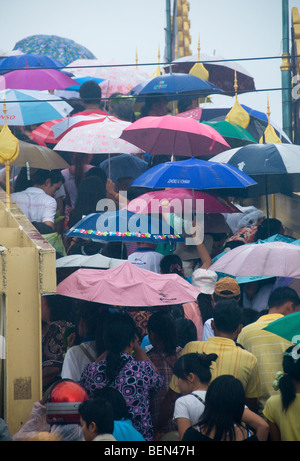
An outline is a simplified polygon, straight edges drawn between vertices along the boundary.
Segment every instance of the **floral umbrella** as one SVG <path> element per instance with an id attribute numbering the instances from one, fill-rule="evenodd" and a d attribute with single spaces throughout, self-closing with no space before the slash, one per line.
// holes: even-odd
<path id="1" fill-rule="evenodd" d="M 18 49 L 25 53 L 41 54 L 58 59 L 65 66 L 69 64 L 73 61 L 80 58 L 89 59 L 94 59 L 95 57 L 92 52 L 83 46 L 70 39 L 54 35 L 47 35 L 39 34 L 35 35 L 29 36 L 19 41 L 15 44 L 14 49 Z"/>
<path id="2" fill-rule="evenodd" d="M 127 66 L 120 66 L 114 61 L 103 61 L 95 59 L 78 59 L 68 65 L 66 70 L 73 72 L 78 76 L 88 76 L 101 78 L 105 80 L 100 84 L 103 98 L 108 98 L 114 93 L 128 94 L 130 90 L 139 84 L 149 79 L 149 75 L 146 73 L 133 67 Z"/>

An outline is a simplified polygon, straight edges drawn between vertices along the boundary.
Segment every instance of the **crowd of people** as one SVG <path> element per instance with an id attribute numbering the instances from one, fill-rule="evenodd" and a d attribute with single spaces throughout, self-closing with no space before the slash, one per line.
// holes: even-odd
<path id="1" fill-rule="evenodd" d="M 125 190 L 129 201 L 143 193 L 141 189 L 130 187 L 133 177 L 120 177 L 117 185 L 111 181 L 94 156 L 73 154 L 69 157 L 70 167 L 61 171 L 34 170 L 29 173 L 21 168 L 12 181 L 13 192 L 11 198 L 46 239 L 56 234 L 61 242 L 56 248 L 57 258 L 76 254 L 93 255 L 98 253 L 113 258 L 126 259 L 144 270 L 164 274 L 175 273 L 198 289 L 199 294 L 193 303 L 136 309 L 101 304 L 50 294 L 42 296 L 43 399 L 35 403 L 29 418 L 16 434 L 10 434 L 3 420 L 2 440 L 151 441 L 300 441 L 300 425 L 298 414 L 300 407 L 300 358 L 290 342 L 264 329 L 270 322 L 298 311 L 300 306 L 299 293 L 289 286 L 279 286 L 276 277 L 241 284 L 233 277 L 220 275 L 209 269 L 214 259 L 238 246 L 264 239 L 274 235 L 284 236 L 284 227 L 279 220 L 267 218 L 262 211 L 252 206 L 240 207 L 240 213 L 211 215 L 205 226 L 205 237 L 202 243 L 193 245 L 161 243 L 155 244 L 129 242 L 122 246 L 119 242 L 99 243 L 80 238 L 68 238 L 65 233 L 84 216 L 95 211 L 98 201 L 108 197 L 118 205 L 118 197 Z M 100 105 L 101 91 L 94 95 L 94 83 L 88 82 L 81 86 L 81 100 L 74 113 L 106 113 Z M 107 109 L 120 118 L 133 116 L 128 106 L 118 97 Z M 143 114 L 164 115 L 167 111 L 166 101 L 153 101 L 144 107 Z M 58 282 L 66 276 L 58 270 Z M 21 135 L 31 142 L 30 133 Z"/>

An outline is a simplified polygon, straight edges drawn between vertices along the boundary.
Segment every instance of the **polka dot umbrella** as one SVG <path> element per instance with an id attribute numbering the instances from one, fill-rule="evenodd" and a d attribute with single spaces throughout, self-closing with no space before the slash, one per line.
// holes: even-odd
<path id="1" fill-rule="evenodd" d="M 63 63 L 63 65 L 67 65 L 77 59 L 94 59 L 95 57 L 92 52 L 83 46 L 70 39 L 54 35 L 46 35 L 41 34 L 29 36 L 17 42 L 14 47 L 14 50 L 18 49 L 25 53 L 44 55 L 55 58 L 56 59 Z"/>

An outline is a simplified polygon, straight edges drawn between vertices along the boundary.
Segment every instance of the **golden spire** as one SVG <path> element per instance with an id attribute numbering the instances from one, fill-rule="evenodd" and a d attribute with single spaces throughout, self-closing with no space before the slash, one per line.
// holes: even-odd
<path id="1" fill-rule="evenodd" d="M 4 98 L 3 108 L 4 116 L 4 125 L 0 133 L 0 162 L 5 164 L 6 174 L 6 203 L 9 210 L 10 208 L 10 163 L 18 156 L 19 152 L 19 144 L 18 140 L 12 133 L 7 124 L 7 117 L 6 115 L 7 111 L 5 99 L 5 95 Z"/>
<path id="2" fill-rule="evenodd" d="M 160 62 L 160 46 L 158 46 L 158 66 L 155 72 L 152 74 L 151 78 L 153 78 L 161 75 Z"/>
<path id="3" fill-rule="evenodd" d="M 226 121 L 233 124 L 236 124 L 246 129 L 248 126 L 250 122 L 250 117 L 248 113 L 245 109 L 243 109 L 238 100 L 237 94 L 238 86 L 236 69 L 235 71 L 234 83 L 235 97 L 235 102 L 233 106 L 225 118 Z"/>
<path id="4" fill-rule="evenodd" d="M 271 115 L 269 101 L 269 95 L 267 98 L 267 108 L 268 124 L 263 136 L 260 138 L 259 143 L 280 143 L 282 142 L 278 136 L 277 135 L 273 127 L 270 122 L 270 113 Z"/>
<path id="5" fill-rule="evenodd" d="M 138 56 L 137 47 L 136 50 L 136 69 L 138 69 Z"/>
<path id="6" fill-rule="evenodd" d="M 189 74 L 193 75 L 203 80 L 209 80 L 209 73 L 202 63 L 200 61 L 200 35 L 199 33 L 198 42 L 198 48 L 197 46 L 198 52 L 198 62 L 194 64 L 192 68 L 190 69 Z"/>

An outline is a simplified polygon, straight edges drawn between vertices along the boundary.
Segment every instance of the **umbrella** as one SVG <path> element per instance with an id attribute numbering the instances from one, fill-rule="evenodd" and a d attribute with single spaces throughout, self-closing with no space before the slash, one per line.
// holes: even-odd
<path id="1" fill-rule="evenodd" d="M 192 118 L 184 118 L 169 115 L 158 117 L 150 116 L 144 117 L 134 122 L 126 128 L 124 130 L 120 137 L 121 138 L 141 148 L 150 155 L 157 155 L 194 156 L 212 156 L 229 148 L 229 146 L 222 136 L 215 130 L 209 126 L 201 124 Z"/>
<path id="2" fill-rule="evenodd" d="M 209 82 L 206 81 L 192 75 L 176 73 L 178 74 L 167 74 L 158 76 L 153 78 L 138 85 L 129 92 L 130 95 L 138 96 L 138 100 L 146 96 L 152 95 L 159 96 L 164 96 L 170 100 L 175 100 L 185 96 L 191 96 L 195 98 L 199 98 L 213 94 L 222 94 L 223 90 Z"/>
<path id="3" fill-rule="evenodd" d="M 153 216 L 134 213 L 124 210 L 101 213 L 92 213 L 82 219 L 66 233 L 66 237 L 78 237 L 87 239 L 93 241 L 119 241 L 150 242 L 158 243 L 162 241 L 167 242 L 172 241 L 184 241 L 184 238 L 177 234 L 171 226 L 163 220 Z"/>
<path id="4" fill-rule="evenodd" d="M 236 213 L 241 211 L 228 201 L 223 198 L 212 195 L 204 192 L 196 191 L 193 192 L 188 189 L 174 189 L 172 189 L 157 191 L 152 191 L 142 195 L 133 200 L 127 205 L 127 209 L 132 212 L 145 213 L 155 212 L 155 210 L 161 210 L 161 212 L 170 212 L 171 207 L 174 206 L 176 212 L 182 213 L 186 206 L 190 207 L 190 212 L 192 208 L 191 204 L 193 200 L 204 200 L 204 213 Z"/>
<path id="5" fill-rule="evenodd" d="M 300 340 L 300 312 L 297 312 L 290 314 L 280 318 L 270 323 L 262 329 L 279 336 L 295 344 L 298 344 Z M 297 349 L 295 351 L 297 359 L 299 357 Z"/>
<path id="6" fill-rule="evenodd" d="M 21 54 L 7 57 L 7 58 L 0 60 L 0 73 L 2 74 L 14 70 L 18 69 L 22 69 L 26 67 L 35 68 L 52 68 L 56 69 L 64 67 L 62 63 L 56 59 L 49 56 L 37 54 L 29 54 L 23 53 L 25 54 Z"/>
<path id="7" fill-rule="evenodd" d="M 60 98 L 44 92 L 35 90 L 5 90 L 0 92 L 0 120 L 4 120 L 3 103 L 5 99 L 7 107 L 7 124 L 10 126 L 23 126 L 41 123 L 47 121 L 56 119 L 67 116 L 73 109 L 73 107 Z"/>
<path id="8" fill-rule="evenodd" d="M 81 76 L 88 76 L 104 79 L 104 81 L 100 83 L 103 98 L 109 98 L 112 94 L 117 93 L 127 94 L 131 90 L 140 83 L 150 78 L 148 74 L 133 67 L 123 66 L 124 65 L 119 66 L 115 61 L 103 61 L 96 59 L 78 59 L 68 65 L 66 71 L 68 69 Z"/>
<path id="9" fill-rule="evenodd" d="M 31 138 L 40 144 L 44 145 L 45 144 L 55 144 L 58 142 L 57 141 L 52 130 L 52 126 L 61 121 L 65 119 L 61 118 L 60 119 L 52 120 L 43 123 L 35 129 L 30 133 Z"/>
<path id="10" fill-rule="evenodd" d="M 179 161 L 162 163 L 151 168 L 134 180 L 131 186 L 152 188 L 150 189 L 175 188 L 206 190 L 213 190 L 215 191 L 224 189 L 228 196 L 232 195 L 232 191 L 238 192 L 243 189 L 256 184 L 254 180 L 238 169 L 230 165 L 191 158 L 191 159 Z"/>
<path id="11" fill-rule="evenodd" d="M 122 177 L 136 178 L 146 171 L 148 168 L 148 163 L 135 155 L 121 154 L 109 159 L 107 159 L 101 162 L 100 166 L 105 172 L 115 184 Z"/>
<path id="12" fill-rule="evenodd" d="M 56 264 L 57 269 L 61 268 L 78 267 L 106 269 L 112 268 L 117 266 L 125 262 L 125 260 L 118 259 L 112 258 L 107 257 L 100 254 L 95 254 L 90 256 L 86 256 L 78 254 L 70 255 L 57 259 Z"/>
<path id="13" fill-rule="evenodd" d="M 254 138 L 258 143 L 263 136 L 266 129 L 268 125 L 268 117 L 266 113 L 258 111 L 243 104 L 240 106 L 249 114 L 250 118 L 249 124 L 246 129 L 253 138 Z M 225 120 L 226 116 L 232 108 L 232 105 L 224 106 L 217 106 L 211 103 L 200 106 L 202 110 L 200 122 L 201 120 L 202 124 L 205 121 L 216 121 Z M 282 129 L 278 127 L 271 121 L 271 124 L 275 130 L 276 133 L 282 142 L 283 143 L 291 143 L 291 141 L 286 134 Z"/>
<path id="14" fill-rule="evenodd" d="M 54 35 L 49 35 L 39 34 L 35 35 L 29 36 L 19 41 L 15 44 L 14 49 L 18 49 L 25 53 L 36 54 L 42 54 L 58 60 L 66 66 L 76 59 L 84 58 L 89 59 L 94 59 L 95 57 L 92 52 L 83 46 L 70 39 Z"/>
<path id="15" fill-rule="evenodd" d="M 212 161 L 230 164 L 239 169 L 254 179 L 259 184 L 249 192 L 252 197 L 264 194 L 297 192 L 300 191 L 300 146 L 292 144 L 272 143 L 250 145 L 228 150 L 214 157 Z"/>
<path id="16" fill-rule="evenodd" d="M 201 52 L 201 62 L 209 73 L 209 81 L 223 90 L 232 94 L 233 89 L 234 75 L 236 70 L 239 84 L 239 92 L 250 91 L 255 91 L 255 87 L 254 78 L 250 75 L 246 69 L 242 67 L 239 63 L 226 60 L 223 56 L 211 56 Z M 199 53 L 182 57 L 173 61 L 171 65 L 168 64 L 165 68 L 166 73 L 170 70 L 174 73 L 184 73 L 188 74 L 192 68 L 199 60 Z"/>
<path id="17" fill-rule="evenodd" d="M 210 266 L 210 270 L 226 273 L 230 275 L 242 277 L 255 276 L 285 277 L 300 278 L 299 258 L 300 256 L 300 246 L 284 242 L 277 241 L 260 244 L 246 244 L 233 249 L 228 252 Z"/>
<path id="18" fill-rule="evenodd" d="M 46 90 L 63 89 L 70 85 L 75 81 L 73 79 L 62 72 L 54 69 L 36 69 L 24 68 L 26 69 L 8 72 L 1 76 L 0 77 L 0 91 L 7 88 L 11 89 L 34 90 Z"/>
<path id="19" fill-rule="evenodd" d="M 58 154 L 52 150 L 44 146 L 29 143 L 19 140 L 19 154 L 17 158 L 11 163 L 11 166 L 18 166 L 23 167 L 27 166 L 31 168 L 36 168 L 49 170 L 69 168 L 69 164 Z"/>
<path id="20" fill-rule="evenodd" d="M 75 80 L 73 85 L 70 86 L 65 88 L 65 90 L 70 91 L 78 91 L 79 93 L 80 86 L 84 83 L 92 80 L 99 84 L 100 83 L 104 81 L 104 79 L 100 78 L 93 77 L 89 76 L 75 76 L 74 75 L 73 80 Z M 77 85 L 76 83 L 77 81 Z"/>
<path id="21" fill-rule="evenodd" d="M 56 144 L 55 149 L 59 151 L 64 151 L 94 154 L 133 153 L 141 153 L 141 149 L 140 149 L 119 137 L 124 129 L 128 127 L 131 123 L 110 117 L 105 117 L 105 119 L 98 123 L 89 124 L 75 128 L 74 127 L 62 137 L 60 141 Z"/>
<path id="22" fill-rule="evenodd" d="M 222 137 L 227 141 L 231 148 L 235 148 L 249 144 L 256 144 L 257 142 L 250 134 L 247 130 L 240 126 L 236 124 L 230 123 L 224 120 L 222 121 L 203 122 L 201 123 L 206 124 L 212 127 L 219 132 Z"/>
<path id="23" fill-rule="evenodd" d="M 114 268 L 101 271 L 98 269 L 79 269 L 68 277 L 57 286 L 57 294 L 84 300 L 116 306 L 122 306 L 141 307 L 164 306 L 194 302 L 197 298 L 199 291 L 191 284 L 176 274 L 159 274 L 148 271 L 145 276 L 145 270 L 139 268 L 127 261 L 125 262 Z"/>
<path id="24" fill-rule="evenodd" d="M 91 123 L 97 123 L 108 120 L 113 121 L 120 121 L 114 117 L 108 116 L 110 117 L 104 115 L 95 113 L 90 115 L 78 115 L 74 114 L 73 116 L 65 118 L 59 122 L 52 125 L 51 129 L 57 142 L 67 133 L 72 129 L 81 126 L 87 125 Z"/>

